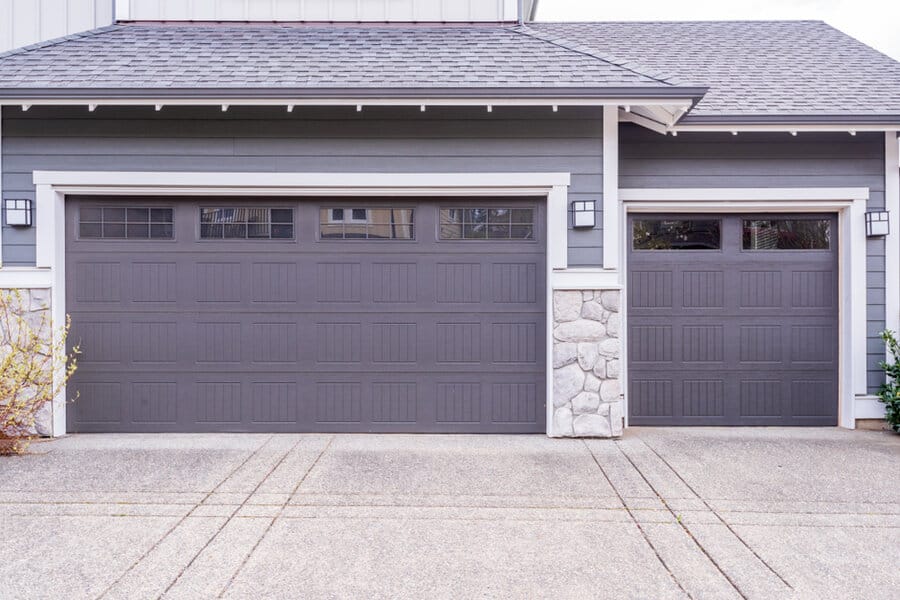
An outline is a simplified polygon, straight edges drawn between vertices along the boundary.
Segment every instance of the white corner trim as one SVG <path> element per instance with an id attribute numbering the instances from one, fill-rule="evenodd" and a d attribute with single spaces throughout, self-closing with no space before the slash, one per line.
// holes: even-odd
<path id="1" fill-rule="evenodd" d="M 52 291 L 52 313 L 55 324 L 66 320 L 65 289 L 65 194 L 81 193 L 95 195 L 196 195 L 237 194 L 252 196 L 290 195 L 295 196 L 360 195 L 373 197 L 391 195 L 418 196 L 542 196 L 547 198 L 546 222 L 547 248 L 547 387 L 548 411 L 552 409 L 552 282 L 559 271 L 567 269 L 568 205 L 568 187 L 571 177 L 569 173 L 394 173 L 312 173 L 274 174 L 270 173 L 84 172 L 36 171 L 33 176 L 36 187 L 37 220 L 36 241 L 37 269 L 31 270 L 50 280 Z M 53 419 L 53 436 L 66 434 L 66 393 L 65 389 L 54 402 Z M 552 426 L 552 421 L 547 421 L 547 432 Z"/>
<path id="2" fill-rule="evenodd" d="M 115 0 L 114 8 L 115 12 L 114 16 L 116 21 L 125 21 L 130 20 L 131 12 L 131 0 Z"/>
<path id="3" fill-rule="evenodd" d="M 855 427 L 856 398 L 867 394 L 866 367 L 867 309 L 866 286 L 866 255 L 865 216 L 869 188 L 717 188 L 713 189 L 621 189 L 620 195 L 625 207 L 622 220 L 626 221 L 628 212 L 827 212 L 838 213 L 840 234 L 839 279 L 839 312 L 840 344 L 839 379 L 839 426 L 851 429 Z M 626 250 L 627 234 L 620 241 L 620 268 L 623 274 L 627 272 Z M 623 319 L 627 322 L 627 299 L 623 298 Z M 627 380 L 627 360 L 622 375 Z M 623 336 L 627 336 L 627 326 L 622 326 Z M 625 400 L 627 413 L 628 396 L 626 391 Z"/>
<path id="4" fill-rule="evenodd" d="M 603 268 L 608 269 L 617 269 L 619 265 L 619 234 L 620 212 L 619 189 L 619 121 L 618 106 L 606 106 L 603 111 L 603 165 L 602 174 L 603 196 L 602 200 L 603 210 L 602 216 L 603 230 Z"/>
<path id="5" fill-rule="evenodd" d="M 889 220 L 890 232 L 885 241 L 885 278 L 886 296 L 885 300 L 886 322 L 886 328 L 896 332 L 900 332 L 900 140 L 895 133 L 885 133 L 885 208 L 889 213 Z"/>
<path id="6" fill-rule="evenodd" d="M 720 205 L 731 202 L 809 201 L 813 202 L 832 201 L 867 200 L 870 192 L 868 188 L 683 188 L 677 189 L 668 188 L 664 189 L 620 189 L 619 196 L 623 202 L 648 202 L 652 201 L 667 202 L 690 202 L 694 203 L 707 202 Z M 704 205 L 702 210 L 719 210 L 722 206 L 714 208 Z"/>

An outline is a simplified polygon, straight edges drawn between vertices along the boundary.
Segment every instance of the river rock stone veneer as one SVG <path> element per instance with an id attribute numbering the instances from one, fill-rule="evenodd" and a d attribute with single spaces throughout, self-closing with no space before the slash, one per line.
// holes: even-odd
<path id="1" fill-rule="evenodd" d="M 623 433 L 623 412 L 620 373 L 620 290 L 592 290 L 588 291 L 554 291 L 553 296 L 553 415 L 550 432 L 553 437 L 617 437 Z"/>
<path id="2" fill-rule="evenodd" d="M 51 331 L 49 330 L 51 301 L 51 291 L 47 289 L 18 289 L 20 300 L 19 306 L 28 323 L 50 342 Z M 52 406 L 48 401 L 38 412 L 35 416 L 35 423 L 32 433 L 39 436 L 52 436 Z"/>

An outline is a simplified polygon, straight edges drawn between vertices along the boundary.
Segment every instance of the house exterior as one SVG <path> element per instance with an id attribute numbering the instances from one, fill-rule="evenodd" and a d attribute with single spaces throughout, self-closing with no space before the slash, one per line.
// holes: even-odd
<path id="1" fill-rule="evenodd" d="M 0 287 L 27 290 L 35 311 L 50 310 L 57 322 L 72 316 L 71 340 L 84 350 L 68 392 L 78 391 L 77 402 L 48 407 L 42 433 L 121 431 L 544 432 L 551 436 L 617 437 L 628 425 L 843 426 L 879 416 L 880 331 L 900 321 L 900 157 L 900 65 L 821 22 L 537 23 L 532 2 L 244 1 L 175 3 L 139 0 L 116 3 L 116 23 L 0 54 L 0 167 L 4 213 Z M 882 218 L 891 226 L 887 236 L 866 224 Z"/>

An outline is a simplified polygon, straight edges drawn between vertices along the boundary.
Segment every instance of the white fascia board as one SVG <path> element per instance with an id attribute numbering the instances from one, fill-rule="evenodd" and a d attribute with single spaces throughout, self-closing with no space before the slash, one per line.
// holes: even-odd
<path id="1" fill-rule="evenodd" d="M 632 112 L 627 112 L 623 110 L 619 110 L 619 120 L 622 122 L 630 122 L 664 135 L 669 132 L 668 126 L 636 113 L 632 110 Z"/>
<path id="2" fill-rule="evenodd" d="M 659 106 L 689 108 L 691 104 L 689 100 L 666 98 L 649 100 L 645 98 L 618 98 L 524 97 L 463 97 L 457 98 L 435 97 L 370 97 L 322 98 L 230 98 L 226 96 L 214 98 L 170 98 L 149 96 L 145 98 L 90 98 L 68 99 L 46 98 L 40 99 L 22 98 L 0 100 L 0 106 L 145 106 L 279 106 L 374 106 L 445 106 L 450 107 L 491 105 L 496 106 L 526 107 L 579 106 L 595 107 L 627 105 Z"/>
<path id="3" fill-rule="evenodd" d="M 783 133 L 800 132 L 869 132 L 900 131 L 900 124 L 842 124 L 838 123 L 822 125 L 798 124 L 791 124 L 787 123 L 774 125 L 701 125 L 679 124 L 667 129 L 671 132 L 683 133 L 698 132 L 775 132 Z"/>
<path id="4" fill-rule="evenodd" d="M 722 203 L 727 202 L 804 201 L 816 202 L 831 201 L 868 200 L 870 193 L 868 188 L 680 188 L 650 189 L 625 188 L 619 190 L 619 197 L 624 202 L 699 202 Z"/>
<path id="5" fill-rule="evenodd" d="M 420 194 L 422 188 L 474 188 L 548 189 L 571 184 L 571 175 L 567 173 L 383 173 L 272 173 L 256 172 L 234 173 L 172 172 L 100 172 L 78 171 L 35 171 L 33 176 L 34 185 L 52 185 L 57 187 L 86 186 L 140 187 L 150 189 L 162 187 L 197 187 L 205 190 L 224 188 L 325 188 L 342 190 L 349 188 L 369 188 L 388 189 L 415 188 Z"/>

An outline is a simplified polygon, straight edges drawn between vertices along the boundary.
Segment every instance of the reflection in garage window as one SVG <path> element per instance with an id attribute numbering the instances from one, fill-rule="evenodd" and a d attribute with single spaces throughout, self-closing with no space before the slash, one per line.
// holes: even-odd
<path id="1" fill-rule="evenodd" d="M 718 250 L 721 246 L 721 225 L 719 220 L 697 219 L 635 219 L 633 223 L 633 249 L 638 250 Z"/>
<path id="2" fill-rule="evenodd" d="M 320 239 L 389 240 L 415 240 L 414 208 L 386 208 L 321 208 L 320 213 Z"/>
<path id="3" fill-rule="evenodd" d="M 231 207 L 229 208 L 200 208 L 201 217 L 200 234 L 201 239 L 294 239 L 294 211 L 290 208 L 265 208 Z"/>
<path id="4" fill-rule="evenodd" d="M 440 210 L 440 239 L 445 240 L 529 240 L 534 239 L 534 210 L 530 208 L 445 208 Z"/>
<path id="5" fill-rule="evenodd" d="M 772 220 L 743 220 L 743 249 L 748 250 L 826 250 L 830 249 L 831 233 L 831 221 L 827 219 L 776 219 Z"/>
<path id="6" fill-rule="evenodd" d="M 127 207 L 85 207 L 79 209 L 79 237 L 83 239 L 120 239 L 165 240 L 173 239 L 173 208 Z"/>

